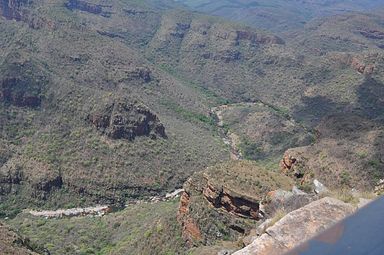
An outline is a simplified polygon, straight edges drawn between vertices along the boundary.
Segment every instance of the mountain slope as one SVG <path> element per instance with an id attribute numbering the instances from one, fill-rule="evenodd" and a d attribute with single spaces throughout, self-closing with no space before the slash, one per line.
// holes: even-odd
<path id="1" fill-rule="evenodd" d="M 208 116 L 209 106 L 214 100 L 204 96 L 198 90 L 171 76 L 142 58 L 136 50 L 130 49 L 127 45 L 82 26 L 77 17 L 60 2 L 49 5 L 36 3 L 23 9 L 28 10 L 22 18 L 23 22 L 1 21 L 2 39 L 1 88 L 2 148 L 10 148 L 2 152 L 1 181 L 2 214 L 22 206 L 37 204 L 48 206 L 60 206 L 66 203 L 104 202 L 124 203 L 125 199 L 161 192 L 181 185 L 189 174 L 210 164 L 227 158 L 226 148 L 212 130 Z M 18 204 L 11 203 L 13 197 L 18 197 Z M 33 13 L 39 5 L 41 13 Z"/>
<path id="2" fill-rule="evenodd" d="M 341 17 L 362 22 L 368 27 L 363 31 L 361 26 L 356 38 L 342 47 L 327 21 L 318 26 L 309 24 L 303 35 L 286 42 L 277 36 L 251 28 L 183 10 L 168 2 L 125 2 L 115 1 L 107 5 L 100 2 L 68 1 L 58 0 L 47 3 L 43 1 L 1 5 L 4 18 L 0 23 L 4 36 L 0 39 L 2 60 L 1 67 L 1 91 L 2 144 L 0 172 L 2 207 L 10 211 L 22 206 L 37 204 L 54 207 L 74 203 L 109 202 L 121 204 L 129 198 L 162 192 L 180 186 L 191 173 L 228 158 L 228 150 L 213 127 L 214 121 L 209 115 L 210 107 L 230 102 L 263 102 L 290 119 L 297 121 L 310 128 L 315 128 L 327 115 L 345 112 L 380 121 L 383 107 L 379 97 L 383 80 L 381 73 L 383 51 L 379 46 L 382 15 L 355 14 Z M 330 38 L 321 51 L 321 37 Z M 348 24 L 336 16 L 340 29 Z M 15 197 L 20 203 L 10 203 Z"/>
<path id="3" fill-rule="evenodd" d="M 306 0 L 302 1 L 294 0 L 280 0 L 276 1 L 254 0 L 231 1 L 209 0 L 178 0 L 182 3 L 196 10 L 213 15 L 216 15 L 228 18 L 232 20 L 242 22 L 252 26 L 278 32 L 285 32 L 289 30 L 302 28 L 304 24 L 314 18 L 333 15 L 353 11 L 357 11 L 368 10 L 382 6 L 384 5 L 378 1 L 370 0 L 359 1 L 343 0 Z"/>

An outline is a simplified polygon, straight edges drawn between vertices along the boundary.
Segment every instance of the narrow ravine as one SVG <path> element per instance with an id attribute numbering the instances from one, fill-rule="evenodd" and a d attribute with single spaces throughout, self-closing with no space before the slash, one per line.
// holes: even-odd
<path id="1" fill-rule="evenodd" d="M 233 160 L 242 160 L 243 156 L 239 148 L 238 147 L 240 140 L 238 136 L 234 133 L 230 131 L 225 129 L 225 126 L 223 121 L 223 117 L 222 115 L 223 111 L 235 106 L 239 104 L 231 104 L 229 105 L 222 105 L 215 107 L 211 108 L 210 113 L 211 116 L 215 121 L 219 131 L 219 134 L 222 139 L 224 143 L 230 147 L 230 158 Z"/>
<path id="2" fill-rule="evenodd" d="M 241 141 L 239 136 L 226 128 L 223 118 L 223 112 L 234 107 L 246 107 L 259 106 L 266 107 L 275 112 L 277 111 L 275 107 L 260 101 L 255 102 L 243 102 L 216 106 L 210 109 L 210 116 L 214 119 L 220 135 L 224 143 L 230 147 L 230 156 L 231 160 L 243 160 L 244 158 L 239 146 Z M 95 216 L 101 216 L 113 212 L 113 207 L 110 205 L 98 205 L 93 207 L 73 208 L 68 209 L 48 210 L 37 211 L 33 210 L 25 210 L 25 212 L 37 217 L 53 218 L 70 217 Z M 156 203 L 162 201 L 167 201 L 177 197 L 185 190 L 181 189 L 178 189 L 163 196 L 153 196 L 146 199 L 138 200 L 131 200 L 124 206 L 127 207 L 135 204 L 146 203 Z M 287 120 L 296 125 L 298 124 L 290 117 L 286 116 Z"/>

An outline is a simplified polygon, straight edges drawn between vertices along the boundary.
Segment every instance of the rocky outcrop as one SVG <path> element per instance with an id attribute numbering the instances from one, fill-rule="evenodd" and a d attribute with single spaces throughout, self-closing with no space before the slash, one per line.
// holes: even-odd
<path id="1" fill-rule="evenodd" d="M 372 63 L 372 59 L 374 59 L 378 56 L 370 56 L 372 55 L 364 56 L 359 56 L 343 53 L 333 53 L 329 55 L 329 58 L 337 63 L 338 67 L 341 65 L 342 66 L 349 67 L 361 74 L 368 75 L 374 74 L 373 73 L 375 69 L 375 65 Z M 371 60 L 366 60 L 369 59 Z"/>
<path id="2" fill-rule="evenodd" d="M 368 75 L 372 74 L 375 68 L 376 67 L 372 64 L 366 64 L 358 59 L 359 58 L 353 57 L 351 61 L 351 67 L 358 72 L 362 74 Z"/>
<path id="3" fill-rule="evenodd" d="M 377 195 L 381 195 L 384 194 L 384 179 L 380 179 L 376 186 L 375 185 L 374 191 Z"/>
<path id="4" fill-rule="evenodd" d="M 186 242 L 188 246 L 192 246 L 194 242 L 199 241 L 202 239 L 201 232 L 199 228 L 193 218 L 189 216 L 189 211 L 190 195 L 186 192 L 184 191 L 181 196 L 180 199 L 180 204 L 178 212 L 177 217 L 178 222 L 181 224 L 182 228 L 182 237 Z"/>
<path id="5" fill-rule="evenodd" d="M 181 197 L 178 215 L 178 219 L 183 228 L 183 235 L 187 243 L 191 243 L 199 237 L 200 242 L 207 244 L 212 244 L 224 236 L 231 240 L 236 240 L 257 226 L 259 219 L 264 217 L 260 210 L 260 205 L 265 199 L 266 194 L 271 190 L 275 190 L 279 187 L 286 188 L 291 187 L 291 180 L 287 177 L 273 173 L 259 167 L 251 162 L 245 160 L 243 161 L 232 161 L 214 166 L 193 175 L 184 185 L 185 191 Z M 197 228 L 201 235 L 194 235 L 191 233 L 197 233 Z"/>
<path id="6" fill-rule="evenodd" d="M 228 212 L 240 217 L 250 218 L 255 220 L 259 220 L 259 209 L 260 201 L 256 199 L 249 196 L 239 194 L 225 187 L 218 187 L 208 181 L 208 176 L 205 177 L 207 181 L 207 185 L 203 191 L 204 197 L 216 208 L 220 208 L 224 209 Z"/>
<path id="7" fill-rule="evenodd" d="M 22 7 L 29 5 L 28 4 L 32 1 L 28 0 L 0 0 L 0 15 L 9 20 L 23 21 L 29 25 L 32 29 L 48 28 L 52 30 L 56 29 L 56 25 L 53 20 L 42 17 L 35 16 L 30 14 L 30 13 L 27 9 Z"/>
<path id="8" fill-rule="evenodd" d="M 97 206 L 93 207 L 79 208 L 65 209 L 61 209 L 53 211 L 35 211 L 33 210 L 29 211 L 29 215 L 30 214 L 37 217 L 54 218 L 71 217 L 84 216 L 93 215 L 102 216 L 111 212 L 112 212 L 112 208 L 109 206 Z"/>
<path id="9" fill-rule="evenodd" d="M 147 83 L 151 81 L 152 81 L 151 70 L 147 67 L 138 67 L 128 73 L 128 79 L 133 80 L 131 79 L 140 80 L 144 82 Z"/>
<path id="10" fill-rule="evenodd" d="M 48 76 L 43 68 L 35 62 L 28 60 L 28 58 L 22 58 L 17 54 L 10 54 L 4 58 L 6 59 L 0 67 L 3 71 L 2 75 L 0 78 L 0 102 L 20 107 L 28 107 L 35 108 L 40 106 L 44 97 L 46 86 L 49 81 Z"/>
<path id="11" fill-rule="evenodd" d="M 70 10 L 78 10 L 83 11 L 94 14 L 100 15 L 104 17 L 110 17 L 111 15 L 111 13 L 107 11 L 106 11 L 102 8 L 108 7 L 112 7 L 109 5 L 102 5 L 89 3 L 85 1 L 79 0 L 70 0 L 64 5 Z"/>
<path id="12" fill-rule="evenodd" d="M 234 255 L 256 254 L 261 255 L 276 255 L 284 253 L 314 236 L 354 212 L 354 207 L 350 205 L 333 198 L 326 197 L 311 203 L 301 208 L 290 213 L 285 216 L 271 227 L 267 229 L 265 234 L 262 235 L 245 248 L 239 251 L 234 253 Z"/>
<path id="13" fill-rule="evenodd" d="M 281 168 L 284 173 L 288 173 L 293 167 L 293 166 L 296 162 L 296 159 L 290 155 L 284 155 L 283 158 L 280 163 Z"/>
<path id="14" fill-rule="evenodd" d="M 284 44 L 285 42 L 280 38 L 276 36 L 263 34 L 245 30 L 233 30 L 231 31 L 219 30 L 217 31 L 216 32 L 216 37 L 220 39 L 225 40 L 233 41 L 235 45 L 239 45 L 242 42 L 247 42 L 253 44 Z"/>
<path id="15" fill-rule="evenodd" d="M 176 23 L 172 30 L 171 29 L 170 35 L 174 37 L 181 38 L 183 38 L 188 31 L 190 27 L 190 24 L 188 23 Z"/>
<path id="16" fill-rule="evenodd" d="M 142 9 L 137 9 L 129 8 L 131 9 L 126 8 L 122 10 L 128 15 L 132 15 L 132 16 L 145 14 L 149 12 L 149 11 Z"/>
<path id="17" fill-rule="evenodd" d="M 165 128 L 156 115 L 145 106 L 141 104 L 118 101 L 106 107 L 101 111 L 89 114 L 86 119 L 102 133 L 113 139 L 124 139 L 133 140 L 138 136 L 148 136 L 154 139 L 158 137 L 166 138 Z"/>
<path id="18" fill-rule="evenodd" d="M 280 166 L 281 170 L 284 174 L 293 178 L 297 181 L 295 182 L 302 184 L 310 181 L 309 178 L 309 173 L 307 173 L 305 168 L 302 166 L 303 162 L 302 162 L 297 158 L 286 152 L 283 157 L 283 158 L 280 162 Z"/>
<path id="19" fill-rule="evenodd" d="M 360 34 L 369 39 L 380 40 L 384 39 L 384 32 L 373 29 L 370 29 L 366 30 L 360 31 Z"/>

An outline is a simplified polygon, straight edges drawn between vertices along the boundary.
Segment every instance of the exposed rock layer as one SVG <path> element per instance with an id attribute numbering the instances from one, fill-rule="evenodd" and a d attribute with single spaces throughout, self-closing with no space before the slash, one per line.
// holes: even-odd
<path id="1" fill-rule="evenodd" d="M 260 201 L 259 201 L 254 198 L 239 194 L 228 189 L 223 187 L 219 188 L 209 182 L 208 177 L 207 177 L 207 185 L 203 192 L 204 197 L 216 208 L 222 208 L 231 213 L 241 217 L 250 218 L 255 220 L 259 219 L 259 205 Z"/>

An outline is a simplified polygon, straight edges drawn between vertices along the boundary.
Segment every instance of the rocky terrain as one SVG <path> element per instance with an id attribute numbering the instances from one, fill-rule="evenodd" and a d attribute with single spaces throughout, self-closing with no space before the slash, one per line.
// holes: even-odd
<path id="1" fill-rule="evenodd" d="M 342 202 L 338 200 L 326 197 L 311 203 L 288 214 L 272 226 L 266 229 L 265 233 L 255 239 L 252 243 L 241 250 L 234 253 L 234 255 L 257 254 L 269 254 L 273 255 L 282 254 L 290 250 L 305 241 L 313 237 L 317 234 L 328 228 L 344 218 L 354 212 L 354 208 L 350 205 Z"/>
<path id="2" fill-rule="evenodd" d="M 225 237 L 230 240 L 234 240 L 251 229 L 263 215 L 260 209 L 261 204 L 268 192 L 280 188 L 284 188 L 289 189 L 292 182 L 289 178 L 275 173 L 269 172 L 253 163 L 246 161 L 233 161 L 231 162 L 219 165 L 209 168 L 202 172 L 196 174 L 189 179 L 184 186 L 185 191 L 182 195 L 178 215 L 178 220 L 183 227 L 183 237 L 191 246 L 195 242 L 201 242 L 205 244 L 214 244 L 214 240 L 219 240 Z"/>
<path id="3" fill-rule="evenodd" d="M 324 228 L 307 224 L 292 231 L 292 240 L 285 232 L 291 218 L 323 212 L 318 220 L 328 226 L 351 212 L 362 200 L 375 198 L 374 190 L 380 193 L 384 173 L 383 120 L 384 12 L 378 8 L 373 12 L 363 11 L 378 6 L 370 0 L 348 5 L 345 1 L 276 1 L 273 6 L 262 1 L 235 1 L 230 5 L 224 1 L 209 1 L 194 8 L 225 17 L 236 8 L 251 26 L 191 11 L 187 1 L 149 0 L 142 1 L 56 0 L 42 1 L 1 0 L 0 5 L 0 165 L 0 217 L 35 243 L 52 254 L 230 254 L 254 242 L 266 242 L 281 251 L 293 247 L 298 241 L 311 236 Z M 102 217 L 91 217 L 93 213 L 72 218 L 46 219 L 22 213 L 24 209 L 31 211 L 66 212 L 72 208 L 93 208 L 99 204 L 118 209 Z M 257 12 L 251 20 L 243 13 L 244 8 L 252 12 L 255 7 L 264 20 L 276 19 L 270 12 L 281 17 L 280 22 L 260 22 Z M 169 192 L 185 188 L 180 198 L 155 199 L 157 203 L 133 203 L 164 197 Z M 216 11 L 207 11 L 211 4 L 220 5 Z M 306 6 L 305 13 L 298 12 L 297 6 Z M 101 234 L 95 238 L 87 234 L 95 232 Z M 292 13 L 298 14 L 291 25 Z M 267 27 L 277 33 L 260 30 Z"/>

